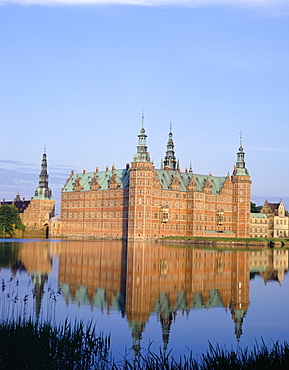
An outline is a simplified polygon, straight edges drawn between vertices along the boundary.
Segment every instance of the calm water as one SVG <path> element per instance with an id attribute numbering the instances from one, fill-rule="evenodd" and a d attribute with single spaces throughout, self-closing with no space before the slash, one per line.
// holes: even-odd
<path id="1" fill-rule="evenodd" d="M 0 241 L 0 260 L 2 288 L 0 295 L 0 320 L 19 316 L 39 318 L 57 324 L 68 318 L 73 322 L 78 319 L 96 324 L 97 332 L 111 335 L 113 354 L 120 358 L 132 347 L 136 353 L 141 347 L 146 348 L 152 342 L 153 351 L 162 348 L 173 349 L 173 355 L 188 354 L 188 347 L 195 354 L 205 352 L 209 342 L 230 348 L 252 346 L 262 339 L 269 344 L 277 340 L 289 340 L 289 303 L 288 250 L 236 251 L 176 247 L 151 243 L 104 241 L 40 241 L 15 239 Z"/>

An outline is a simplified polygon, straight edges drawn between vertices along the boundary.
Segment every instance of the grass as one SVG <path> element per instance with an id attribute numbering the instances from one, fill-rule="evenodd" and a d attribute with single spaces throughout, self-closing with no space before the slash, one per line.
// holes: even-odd
<path id="1" fill-rule="evenodd" d="M 190 350 L 187 355 L 178 358 L 174 358 L 171 351 L 166 352 L 161 350 L 157 353 L 152 352 L 149 347 L 146 351 L 142 349 L 138 355 L 132 358 L 129 354 L 120 361 L 115 362 L 111 353 L 109 337 L 97 336 L 94 329 L 90 324 L 86 327 L 80 323 L 73 326 L 67 322 L 60 326 L 54 327 L 46 323 L 35 323 L 30 320 L 26 321 L 0 323 L 0 369 L 34 369 L 50 369 L 59 370 L 69 369 L 86 370 L 90 369 L 111 370 L 139 370 L 144 369 L 175 370 L 179 369 L 188 370 L 212 370 L 238 369 L 242 370 L 253 369 L 275 369 L 289 369 L 289 345 L 286 341 L 283 345 L 278 342 L 269 347 L 263 341 L 259 347 L 257 343 L 251 352 L 247 349 L 234 351 L 225 349 L 218 346 L 214 347 L 210 344 L 207 352 L 194 358 Z"/>
<path id="2" fill-rule="evenodd" d="M 161 238 L 159 239 L 163 240 L 167 240 L 165 239 L 174 240 L 193 240 L 212 241 L 226 241 L 239 242 L 258 241 L 262 241 L 267 242 L 268 240 L 269 239 L 261 238 L 231 238 L 223 237 L 225 238 L 219 237 L 203 237 L 185 236 L 170 236 Z"/>
<path id="3" fill-rule="evenodd" d="M 272 245 L 276 242 L 280 242 L 282 246 L 289 245 L 289 238 L 233 238 L 211 237 L 204 237 L 184 236 L 169 236 L 167 237 L 159 238 L 159 240 L 172 240 L 181 241 L 179 240 L 188 241 L 201 241 L 205 243 L 208 242 L 213 242 L 217 241 L 222 242 L 246 243 L 255 242 L 261 242 L 269 244 L 267 245 Z"/>

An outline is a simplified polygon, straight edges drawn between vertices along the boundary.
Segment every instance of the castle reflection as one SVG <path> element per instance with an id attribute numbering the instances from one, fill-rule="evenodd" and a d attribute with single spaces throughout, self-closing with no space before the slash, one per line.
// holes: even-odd
<path id="1" fill-rule="evenodd" d="M 30 275 L 35 286 L 36 314 L 39 315 L 44 286 L 52 267 L 52 255 L 59 254 L 58 282 L 67 304 L 89 305 L 93 308 L 98 308 L 103 312 L 118 311 L 125 317 L 132 332 L 133 346 L 135 351 L 139 351 L 142 334 L 151 315 L 156 315 L 161 326 L 164 349 L 168 346 L 170 330 L 178 314 L 187 315 L 193 310 L 219 307 L 230 311 L 235 332 L 236 339 L 239 340 L 242 333 L 242 324 L 249 307 L 249 280 L 259 273 L 266 283 L 271 280 L 278 281 L 281 285 L 288 268 L 288 250 L 269 249 L 258 251 L 242 251 L 181 248 L 152 243 L 107 241 L 63 241 L 59 243 L 47 242 L 21 243 L 17 261 L 9 268 L 13 271 L 26 269 Z"/>

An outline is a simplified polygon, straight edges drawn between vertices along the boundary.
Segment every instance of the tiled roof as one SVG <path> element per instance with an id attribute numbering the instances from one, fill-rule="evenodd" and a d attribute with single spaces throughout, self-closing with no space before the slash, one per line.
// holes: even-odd
<path id="1" fill-rule="evenodd" d="M 176 177 L 180 185 L 180 191 L 186 192 L 192 176 L 193 176 L 196 184 L 196 191 L 201 191 L 208 179 L 211 186 L 211 190 L 213 195 L 219 194 L 227 177 L 220 177 L 204 175 L 174 171 L 175 170 L 155 169 L 158 178 L 163 190 L 171 190 L 171 185 L 174 178 Z M 63 189 L 62 192 L 70 192 L 74 191 L 74 185 L 77 178 L 78 178 L 83 191 L 89 191 L 91 188 L 91 181 L 95 175 L 100 186 L 99 190 L 109 190 L 109 180 L 114 173 L 116 182 L 120 184 L 119 189 L 128 188 L 129 182 L 129 171 L 125 169 L 114 170 L 109 170 L 105 171 L 81 173 L 72 175 Z"/>
<path id="2" fill-rule="evenodd" d="M 129 178 L 129 174 L 128 170 L 124 169 L 116 169 L 114 170 L 103 171 L 95 172 L 91 172 L 76 174 L 72 175 L 63 189 L 62 192 L 70 192 L 74 191 L 74 185 L 77 178 L 79 179 L 80 184 L 82 187 L 82 191 L 89 191 L 91 188 L 91 182 L 94 176 L 96 176 L 97 181 L 100 186 L 100 190 L 109 190 L 109 181 L 113 173 L 115 176 L 115 181 L 120 184 L 119 189 L 123 189 L 128 187 Z"/>
<path id="3" fill-rule="evenodd" d="M 180 191 L 187 191 L 186 185 L 188 186 L 193 175 L 196 185 L 196 190 L 200 192 L 203 188 L 207 179 L 212 187 L 212 194 L 216 195 L 217 193 L 218 195 L 223 186 L 223 184 L 227 177 L 218 177 L 205 175 L 201 175 L 192 173 L 188 173 L 171 170 L 166 171 L 165 169 L 156 169 L 155 171 L 162 186 L 163 190 L 170 190 L 170 186 L 175 176 L 176 176 L 179 181 L 180 185 Z"/>

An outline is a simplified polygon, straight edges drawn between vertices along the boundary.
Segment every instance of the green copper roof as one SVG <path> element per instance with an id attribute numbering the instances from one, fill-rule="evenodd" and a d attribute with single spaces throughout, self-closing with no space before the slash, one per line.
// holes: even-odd
<path id="1" fill-rule="evenodd" d="M 170 170 L 155 169 L 158 178 L 163 190 L 171 190 L 171 185 L 174 178 L 176 177 L 180 185 L 180 191 L 186 192 L 192 176 L 193 176 L 196 184 L 196 191 L 202 191 L 207 179 L 211 186 L 211 190 L 213 195 L 219 194 L 227 177 L 220 177 L 212 176 L 181 172 Z M 125 169 L 119 169 L 117 170 L 113 170 L 73 174 L 69 179 L 61 192 L 70 192 L 74 191 L 74 186 L 77 179 L 82 188 L 81 191 L 90 191 L 92 180 L 95 175 L 98 185 L 100 186 L 98 190 L 108 190 L 110 185 L 110 180 L 114 173 L 115 176 L 115 181 L 119 184 L 118 189 L 124 189 L 129 187 L 129 171 Z"/>
<path id="2" fill-rule="evenodd" d="M 253 218 L 262 218 L 267 219 L 267 215 L 262 213 L 250 213 L 250 217 Z"/>
<path id="3" fill-rule="evenodd" d="M 110 180 L 113 174 L 115 175 L 115 181 L 119 184 L 118 189 L 124 189 L 128 187 L 129 178 L 129 174 L 128 170 L 124 169 L 113 170 L 94 172 L 75 174 L 72 175 L 63 189 L 62 192 L 70 192 L 74 191 L 74 185 L 77 178 L 79 179 L 79 182 L 82 187 L 82 191 L 91 191 L 91 182 L 95 175 L 98 185 L 100 185 L 99 190 L 109 190 Z"/>
<path id="4" fill-rule="evenodd" d="M 180 185 L 180 191 L 187 191 L 186 185 L 188 186 L 192 177 L 193 176 L 197 186 L 196 188 L 197 192 L 202 190 L 207 180 L 208 179 L 212 188 L 212 194 L 217 195 L 222 188 L 226 177 L 218 177 L 205 175 L 201 175 L 192 173 L 188 173 L 169 170 L 168 171 L 160 169 L 155 169 L 156 173 L 161 184 L 164 190 L 170 190 L 170 186 L 175 175 L 179 181 Z"/>
<path id="5" fill-rule="evenodd" d="M 210 289 L 209 297 L 208 301 L 206 305 L 206 308 L 220 307 L 224 307 L 224 305 L 222 301 L 222 299 L 217 289 Z"/>

